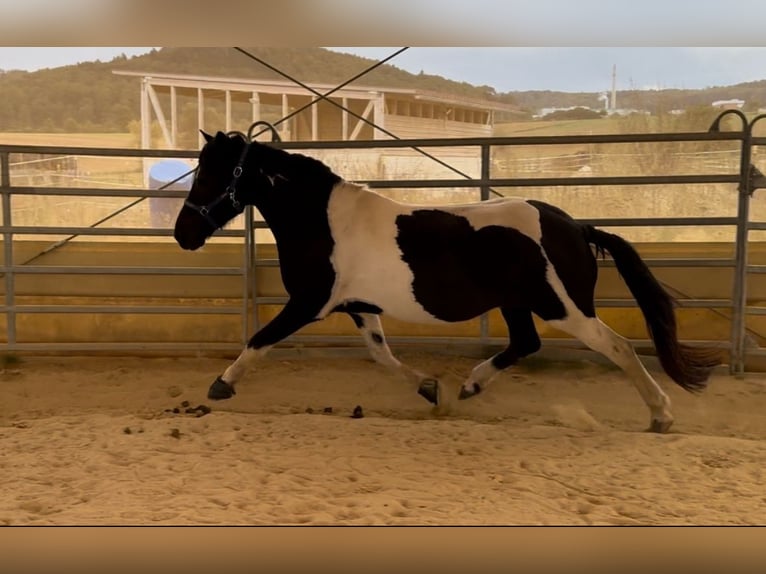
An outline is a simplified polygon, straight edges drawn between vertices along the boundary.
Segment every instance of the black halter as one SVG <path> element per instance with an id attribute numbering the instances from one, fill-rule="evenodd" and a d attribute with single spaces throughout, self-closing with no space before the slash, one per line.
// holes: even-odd
<path id="1" fill-rule="evenodd" d="M 266 125 L 266 130 L 271 132 L 273 142 L 277 142 L 281 141 L 279 134 L 274 125 L 263 120 L 259 120 L 251 124 L 246 135 L 239 132 L 229 132 L 229 134 L 234 133 L 241 136 L 247 142 L 243 150 L 236 166 L 233 171 L 232 181 L 221 195 L 205 206 L 199 206 L 190 201 L 187 197 L 183 204 L 198 213 L 216 230 L 221 227 L 209 213 L 222 202 L 228 199 L 239 215 L 245 208 L 236 197 L 236 184 L 243 171 L 243 165 L 247 154 L 254 138 L 257 134 L 253 135 L 253 131 L 256 126 L 262 125 Z M 272 184 L 273 186 L 273 179 L 269 178 Z M 259 170 L 263 175 L 263 169 Z"/>
<path id="2" fill-rule="evenodd" d="M 238 162 L 233 171 L 232 181 L 226 188 L 223 193 L 208 204 L 204 206 L 200 206 L 191 202 L 188 198 L 184 200 L 184 205 L 197 212 L 216 230 L 222 226 L 209 214 L 222 202 L 228 199 L 238 214 L 244 210 L 244 206 L 236 197 L 236 184 L 243 171 L 243 165 L 250 146 L 249 142 L 243 150 Z"/>

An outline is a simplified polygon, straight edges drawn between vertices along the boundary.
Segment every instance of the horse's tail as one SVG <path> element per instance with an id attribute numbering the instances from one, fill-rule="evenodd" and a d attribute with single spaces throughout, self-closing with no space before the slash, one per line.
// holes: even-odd
<path id="1" fill-rule="evenodd" d="M 678 342 L 676 319 L 674 311 L 675 301 L 660 284 L 637 252 L 628 241 L 616 235 L 585 225 L 584 230 L 586 241 L 596 247 L 597 253 L 607 251 L 615 261 L 616 267 L 638 304 L 644 316 L 649 333 L 654 343 L 659 360 L 664 370 L 675 382 L 688 391 L 699 392 L 705 388 L 711 370 L 721 362 L 720 353 L 713 349 L 705 349 L 684 345 Z"/>

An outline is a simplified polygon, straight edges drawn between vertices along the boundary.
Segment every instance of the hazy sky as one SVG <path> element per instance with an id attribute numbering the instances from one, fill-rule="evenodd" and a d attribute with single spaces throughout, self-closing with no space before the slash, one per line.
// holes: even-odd
<path id="1" fill-rule="evenodd" d="M 567 91 L 598 91 L 610 89 L 612 79 L 612 68 L 616 66 L 617 89 L 687 88 L 692 89 L 766 79 L 766 47 L 751 48 L 605 47 L 592 48 L 586 47 L 512 47 L 434 48 L 414 47 L 396 57 L 391 64 L 414 73 L 421 71 L 475 84 L 493 86 L 498 92 L 545 89 Z M 390 48 L 334 48 L 373 58 L 381 58 L 393 52 Z"/>
<path id="2" fill-rule="evenodd" d="M 414 73 L 423 72 L 477 85 L 490 85 L 499 92 L 544 89 L 566 91 L 605 91 L 611 87 L 612 67 L 616 64 L 618 89 L 688 88 L 692 89 L 766 79 L 766 47 L 727 48 L 723 47 L 694 48 L 674 47 L 571 47 L 412 47 L 388 63 Z M 0 69 L 35 70 L 95 60 L 108 61 L 122 53 L 130 56 L 146 52 L 151 48 L 121 47 L 52 47 L 0 47 Z M 385 57 L 398 49 L 381 47 L 339 48 L 334 49 L 376 59 Z"/>
<path id="3" fill-rule="evenodd" d="M 14 69 L 32 71 L 45 68 L 53 68 L 82 62 L 99 60 L 104 61 L 109 61 L 123 53 L 127 56 L 137 55 L 148 52 L 151 48 L 129 47 L 0 47 L 0 70 L 10 70 Z"/>

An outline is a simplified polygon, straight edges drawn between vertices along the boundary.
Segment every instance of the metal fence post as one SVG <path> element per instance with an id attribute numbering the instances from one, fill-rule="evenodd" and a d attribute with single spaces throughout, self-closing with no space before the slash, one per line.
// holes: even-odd
<path id="1" fill-rule="evenodd" d="M 731 344 L 730 374 L 740 375 L 744 373 L 745 337 L 745 308 L 746 304 L 749 212 L 750 202 L 750 184 L 751 136 L 749 126 L 745 125 L 744 129 L 740 163 L 740 182 L 738 188 L 738 199 L 737 222 L 735 240 L 735 265 L 732 301 Z"/>
<path id="2" fill-rule="evenodd" d="M 247 205 L 243 213 L 244 219 L 243 271 L 242 298 L 242 344 L 246 345 L 250 336 L 250 318 L 249 308 L 251 300 L 251 282 L 254 278 L 253 257 L 254 242 L 253 238 L 254 234 L 253 227 L 253 209 L 251 205 Z M 253 298 L 253 307 L 255 302 L 255 294 L 253 290 L 252 296 Z"/>
<path id="3" fill-rule="evenodd" d="M 15 299 L 15 280 L 13 270 L 13 234 L 11 230 L 12 222 L 10 166 L 10 153 L 3 151 L 0 155 L 0 185 L 2 196 L 3 224 L 6 230 L 3 234 L 4 248 L 4 263 L 6 268 L 5 277 L 5 291 L 7 347 L 11 351 L 16 346 L 16 322 Z"/>
<path id="4" fill-rule="evenodd" d="M 251 258 L 252 272 L 251 281 L 252 315 L 252 328 L 254 332 L 260 329 L 260 322 L 258 312 L 258 308 L 259 304 L 257 272 L 258 272 L 258 257 L 257 238 L 254 233 L 254 237 L 252 243 Z"/>
<path id="5" fill-rule="evenodd" d="M 732 300 L 731 345 L 730 374 L 744 374 L 745 319 L 747 259 L 747 251 L 749 211 L 749 197 L 745 191 L 739 191 L 738 204 L 737 223 L 735 241 L 735 270 Z"/>
<path id="6" fill-rule="evenodd" d="M 480 178 L 484 181 L 489 180 L 491 176 L 491 149 L 489 144 L 483 143 L 480 148 L 481 150 L 481 155 Z M 489 317 L 488 313 L 484 313 L 480 318 L 480 340 L 483 345 L 487 344 L 489 340 Z M 490 187 L 483 184 L 480 188 L 480 197 L 481 201 L 487 201 L 490 197 Z"/>

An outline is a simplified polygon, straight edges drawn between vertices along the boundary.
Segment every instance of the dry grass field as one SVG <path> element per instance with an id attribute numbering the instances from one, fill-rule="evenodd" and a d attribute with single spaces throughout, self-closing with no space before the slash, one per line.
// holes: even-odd
<path id="1" fill-rule="evenodd" d="M 87 227 L 104 218 L 109 219 L 99 227 L 152 227 L 149 200 L 144 200 L 113 217 L 109 217 L 140 197 L 111 197 L 95 195 L 89 198 L 51 195 L 17 196 L 12 198 L 13 216 L 15 225 L 42 226 L 64 226 Z M 32 185 L 44 187 L 81 187 L 99 189 L 140 189 L 144 187 L 144 161 L 139 158 L 84 156 L 75 156 L 76 170 L 60 172 L 50 169 L 46 170 L 44 163 L 11 155 L 11 182 L 15 185 Z M 138 148 L 138 137 L 131 133 L 78 133 L 74 134 L 0 133 L 0 144 L 33 145 L 46 145 L 68 147 L 119 148 Z M 47 235 L 54 242 L 66 237 Z M 31 239 L 38 239 L 42 236 L 26 236 Z M 99 240 L 97 236 L 87 240 Z"/>
<path id="2" fill-rule="evenodd" d="M 505 146 L 493 148 L 491 175 L 500 178 L 575 177 L 738 173 L 739 155 L 737 142 L 721 142 L 713 149 L 703 149 L 697 144 L 661 143 L 625 144 L 553 144 L 542 146 Z M 643 185 L 639 186 L 515 187 L 494 189 L 499 194 L 535 198 L 558 205 L 578 218 L 735 216 L 737 195 L 735 184 L 702 184 L 698 185 Z M 114 218 L 108 216 L 131 202 L 129 198 L 94 197 L 87 199 L 51 195 L 13 198 L 14 222 L 21 225 L 65 225 L 88 226 L 103 218 L 110 218 L 103 226 L 128 227 L 152 227 L 149 201 L 142 201 Z M 44 169 L 31 170 L 25 165 L 14 165 L 11 181 L 17 185 L 39 185 L 129 189 L 143 187 L 142 159 L 78 157 L 76 174 L 46 173 Z M 340 153 L 316 152 L 347 179 L 455 177 L 441 166 L 415 154 L 378 157 L 365 151 Z M 495 132 L 498 136 L 600 134 L 625 132 L 625 124 L 615 119 L 519 122 L 498 125 Z M 0 143 L 33 145 L 50 144 L 66 146 L 137 147 L 138 139 L 134 134 L 26 134 L 0 133 Z M 619 232 L 632 241 L 733 241 L 734 228 L 687 226 L 643 228 L 620 227 Z M 426 203 L 473 201 L 478 198 L 477 192 L 466 189 L 391 190 L 382 192 L 407 201 Z M 446 159 L 464 171 L 478 176 L 478 160 L 463 156 Z M 766 220 L 766 203 L 761 194 L 756 194 L 751 203 L 752 221 Z"/>

